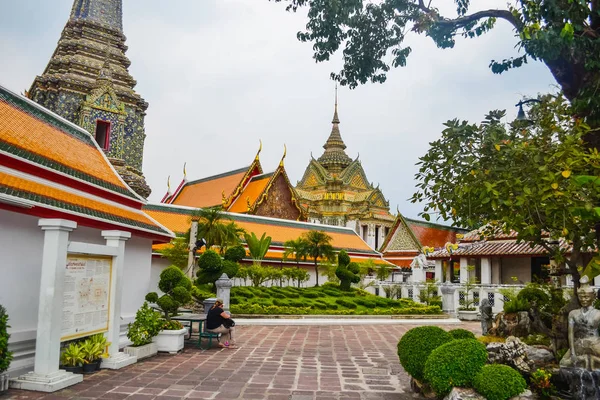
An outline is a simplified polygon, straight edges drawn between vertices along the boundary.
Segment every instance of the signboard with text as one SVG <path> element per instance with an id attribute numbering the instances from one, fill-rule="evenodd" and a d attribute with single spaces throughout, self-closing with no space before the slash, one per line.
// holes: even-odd
<path id="1" fill-rule="evenodd" d="M 68 255 L 67 260 L 64 287 L 63 308 L 61 328 L 61 341 L 65 341 L 108 331 L 110 290 L 112 267 L 112 257 Z"/>

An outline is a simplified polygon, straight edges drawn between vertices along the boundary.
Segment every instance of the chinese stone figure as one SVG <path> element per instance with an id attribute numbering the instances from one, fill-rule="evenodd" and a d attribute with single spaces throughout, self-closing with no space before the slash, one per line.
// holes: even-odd
<path id="1" fill-rule="evenodd" d="M 492 308 L 488 299 L 484 297 L 481 302 L 479 309 L 481 316 L 481 321 L 482 335 L 487 335 L 489 330 L 492 326 L 493 316 Z"/>
<path id="2" fill-rule="evenodd" d="M 559 364 L 563 367 L 575 367 L 583 368 L 590 371 L 595 370 L 600 370 L 600 337 L 599 333 L 600 321 L 600 310 L 595 309 L 592 305 L 596 297 L 594 291 L 589 285 L 589 280 L 587 276 L 583 276 L 580 281 L 581 285 L 577 292 L 581 308 L 570 312 L 568 318 L 568 330 L 569 350 Z"/>

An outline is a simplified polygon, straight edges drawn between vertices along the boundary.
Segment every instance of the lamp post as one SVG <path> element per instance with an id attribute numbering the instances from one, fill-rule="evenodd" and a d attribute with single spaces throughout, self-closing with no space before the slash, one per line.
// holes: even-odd
<path id="1" fill-rule="evenodd" d="M 524 104 L 533 103 L 541 103 L 541 101 L 537 99 L 529 99 L 525 100 L 522 100 L 514 106 L 519 107 L 518 113 L 516 119 L 517 121 L 521 121 L 531 123 L 533 122 L 529 119 L 528 119 L 524 111 L 523 106 Z"/>

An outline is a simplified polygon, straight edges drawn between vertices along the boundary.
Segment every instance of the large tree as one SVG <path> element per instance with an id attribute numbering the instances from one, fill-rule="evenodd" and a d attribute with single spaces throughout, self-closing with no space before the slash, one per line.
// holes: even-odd
<path id="1" fill-rule="evenodd" d="M 195 210 L 191 218 L 198 221 L 197 237 L 206 239 L 206 250 L 210 249 L 214 246 L 218 246 L 222 255 L 226 251 L 228 247 L 238 245 L 241 241 L 240 237 L 245 233 L 244 229 L 240 227 L 232 221 L 230 216 L 224 213 L 220 207 L 207 208 Z"/>
<path id="2" fill-rule="evenodd" d="M 473 12 L 470 0 L 454 0 L 456 12 L 451 15 L 443 15 L 437 7 L 443 0 L 270 0 L 289 3 L 287 9 L 295 11 L 302 6 L 309 7 L 306 31 L 298 33 L 297 38 L 304 42 L 314 42 L 314 58 L 318 62 L 327 60 L 342 47 L 344 65 L 341 71 L 332 73 L 332 77 L 342 84 L 354 87 L 367 81 L 384 82 L 391 67 L 405 66 L 412 48 L 403 44 L 406 35 L 412 32 L 429 36 L 441 48 L 452 48 L 458 36 L 473 38 L 488 32 L 500 21 L 510 24 L 517 35 L 517 47 L 525 51 L 512 57 L 504 58 L 500 61 L 492 60 L 490 66 L 495 73 L 501 73 L 511 68 L 520 67 L 530 59 L 542 61 L 549 69 L 567 97 L 573 104 L 575 113 L 585 118 L 592 127 L 600 126 L 600 96 L 595 95 L 600 83 L 600 0 L 518 0 L 502 9 L 490 9 Z M 586 140 L 596 147 L 600 147 L 600 134 L 592 130 Z"/>
<path id="3" fill-rule="evenodd" d="M 412 202 L 425 202 L 423 217 L 429 221 L 431 212 L 446 220 L 453 219 L 458 225 L 475 229 L 486 223 L 490 223 L 482 234 L 515 231 L 518 240 L 543 247 L 560 265 L 559 274 L 572 274 L 577 289 L 580 271 L 600 247 L 600 241 L 594 229 L 600 216 L 600 156 L 596 149 L 587 149 L 583 140 L 590 128 L 581 118 L 573 118 L 572 108 L 563 97 L 544 96 L 541 103 L 532 108 L 532 123 L 516 121 L 510 124 L 503 123 L 504 111 L 492 111 L 480 125 L 456 120 L 448 121 L 440 139 L 431 143 L 429 152 L 419 160 L 418 191 L 413 197 Z M 595 258 L 583 272 L 592 277 L 598 264 Z"/>

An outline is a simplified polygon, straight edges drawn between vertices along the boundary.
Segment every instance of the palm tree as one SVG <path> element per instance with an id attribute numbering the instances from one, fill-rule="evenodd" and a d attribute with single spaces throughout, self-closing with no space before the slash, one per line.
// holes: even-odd
<path id="1" fill-rule="evenodd" d="M 333 250 L 333 246 L 331 245 L 332 237 L 327 234 L 323 231 L 318 231 L 310 230 L 312 231 L 305 232 L 302 237 L 307 243 L 307 252 L 309 256 L 313 257 L 316 277 L 316 286 L 319 286 L 318 258 L 324 258 L 333 261 L 335 257 L 335 254 Z"/>
<path id="2" fill-rule="evenodd" d="M 212 207 L 208 208 L 195 210 L 191 218 L 198 221 L 197 238 L 205 238 L 207 250 L 214 246 L 219 246 L 222 254 L 228 246 L 240 243 L 240 237 L 245 231 L 234 222 L 229 215 L 225 214 L 220 207 Z"/>
<path id="3" fill-rule="evenodd" d="M 264 258 L 270 246 L 272 239 L 270 236 L 266 236 L 266 233 L 263 233 L 260 239 L 252 231 L 251 235 L 245 233 L 244 237 L 247 245 L 249 253 L 252 258 L 255 265 L 260 266 L 261 262 Z"/>
<path id="4" fill-rule="evenodd" d="M 297 238 L 289 240 L 284 243 L 285 250 L 283 254 L 284 260 L 291 256 L 295 259 L 298 270 L 299 268 L 299 263 L 302 258 L 305 262 L 308 255 L 308 242 L 302 237 Z M 298 281 L 298 287 L 300 287 L 300 281 Z"/>

